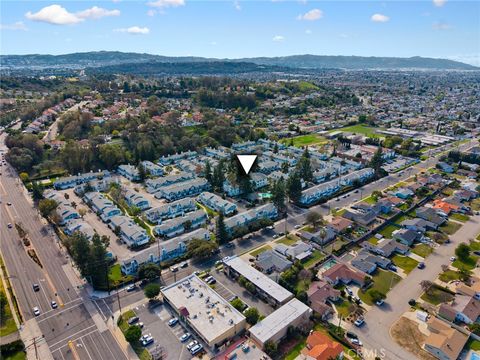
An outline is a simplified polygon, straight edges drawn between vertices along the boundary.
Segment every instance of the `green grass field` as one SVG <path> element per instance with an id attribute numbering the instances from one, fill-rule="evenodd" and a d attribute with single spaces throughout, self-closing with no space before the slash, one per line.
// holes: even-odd
<path id="1" fill-rule="evenodd" d="M 5 307 L 5 312 L 4 317 L 0 319 L 0 332 L 1 336 L 5 336 L 15 332 L 17 328 L 16 324 L 12 315 L 12 310 L 14 309 L 11 309 L 8 303 Z M 6 290 L 3 285 L 3 281 L 0 281 L 0 292 L 4 294 L 5 295 L 6 294 Z"/>
<path id="2" fill-rule="evenodd" d="M 386 238 L 391 238 L 393 231 L 398 230 L 399 228 L 393 225 L 388 225 L 382 229 L 379 233 L 385 237 Z"/>
<path id="3" fill-rule="evenodd" d="M 444 282 L 448 282 L 447 283 L 451 281 L 458 280 L 460 279 L 460 273 L 456 271 L 450 269 L 444 272 L 439 275 L 439 279 Z"/>
<path id="4" fill-rule="evenodd" d="M 392 287 L 393 288 L 401 279 L 401 277 L 394 273 L 390 271 L 386 271 L 378 269 L 373 277 L 374 285 L 365 292 L 359 290 L 358 295 L 362 301 L 369 305 L 374 304 L 368 292 L 368 290 L 374 289 L 386 295 Z"/>
<path id="5" fill-rule="evenodd" d="M 272 248 L 271 246 L 267 245 L 265 245 L 251 252 L 250 251 L 250 255 L 255 257 L 260 254 L 268 250 L 271 250 Z"/>
<path id="6" fill-rule="evenodd" d="M 285 237 L 276 241 L 276 243 L 283 244 L 289 246 L 294 244 L 301 239 L 295 235 L 291 234 L 289 234 L 288 237 Z"/>
<path id="7" fill-rule="evenodd" d="M 314 250 L 312 253 L 312 255 L 309 259 L 304 262 L 304 266 L 305 268 L 309 268 L 314 266 L 323 259 L 326 255 L 322 253 L 322 252 L 318 250 Z"/>
<path id="8" fill-rule="evenodd" d="M 361 134 L 367 136 L 376 138 L 380 137 L 376 132 L 377 128 L 371 127 L 365 125 L 359 124 L 355 125 L 342 128 L 332 130 L 329 132 L 341 131 L 348 132 L 356 134 Z"/>
<path id="9" fill-rule="evenodd" d="M 418 264 L 418 261 L 408 257 L 399 255 L 397 254 L 392 258 L 392 262 L 398 267 L 402 269 L 407 274 L 411 272 Z"/>
<path id="10" fill-rule="evenodd" d="M 306 134 L 308 135 L 303 135 L 291 138 L 285 139 L 282 140 L 282 143 L 289 145 L 293 139 L 293 145 L 296 147 L 302 147 L 312 145 L 324 144 L 328 142 L 328 140 L 321 136 L 317 134 Z"/>
<path id="11" fill-rule="evenodd" d="M 23 351 L 19 351 L 12 355 L 8 356 L 7 356 L 1 359 L 8 360 L 25 360 L 27 359 L 26 355 Z"/>
<path id="12" fill-rule="evenodd" d="M 477 256 L 469 256 L 469 258 L 468 259 L 463 261 L 457 258 L 452 264 L 452 266 L 458 268 L 459 270 L 462 269 L 471 270 L 475 268 L 477 261 L 479 257 Z"/>
<path id="13" fill-rule="evenodd" d="M 449 235 L 451 235 L 455 233 L 461 226 L 461 224 L 456 223 L 449 221 L 445 222 L 440 228 L 443 232 Z"/>
<path id="14" fill-rule="evenodd" d="M 412 250 L 412 252 L 424 258 L 425 258 L 430 255 L 433 251 L 433 249 L 432 247 L 425 244 L 417 244 Z"/>
<path id="15" fill-rule="evenodd" d="M 449 216 L 449 217 L 454 220 L 462 222 L 466 222 L 471 218 L 467 215 L 458 213 L 454 213 Z"/>
<path id="16" fill-rule="evenodd" d="M 430 289 L 428 294 L 426 293 L 422 294 L 421 299 L 430 303 L 434 305 L 439 305 L 440 303 L 444 303 L 449 301 L 452 300 L 454 296 L 440 287 L 436 285 L 433 285 L 431 291 Z"/>

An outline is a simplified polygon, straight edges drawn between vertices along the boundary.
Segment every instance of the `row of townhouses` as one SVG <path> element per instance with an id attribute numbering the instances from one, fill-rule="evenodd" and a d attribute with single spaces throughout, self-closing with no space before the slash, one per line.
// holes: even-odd
<path id="1" fill-rule="evenodd" d="M 217 195 L 210 192 L 203 192 L 198 196 L 197 200 L 201 203 L 210 208 L 225 215 L 230 215 L 234 214 L 237 210 L 237 206 L 236 204 L 224 199 Z"/>
<path id="2" fill-rule="evenodd" d="M 188 197 L 169 203 L 150 209 L 145 212 L 145 216 L 148 221 L 152 223 L 160 224 L 163 220 L 167 219 L 171 219 L 179 216 L 183 216 L 185 213 L 196 210 L 196 205 L 194 199 Z"/>
<path id="3" fill-rule="evenodd" d="M 73 176 L 63 177 L 55 181 L 53 185 L 55 189 L 62 190 L 74 187 L 81 184 L 85 184 L 92 181 L 103 178 L 106 178 L 111 176 L 109 172 L 105 170 L 106 171 L 100 171 L 95 173 L 93 172 L 81 174 Z"/>
<path id="4" fill-rule="evenodd" d="M 170 238 L 183 233 L 190 229 L 194 229 L 200 227 L 205 224 L 208 218 L 207 213 L 203 209 L 199 209 L 188 213 L 183 216 L 180 216 L 166 221 L 154 227 L 153 231 L 156 235 L 165 237 Z"/>
<path id="5" fill-rule="evenodd" d="M 225 219 L 225 224 L 227 231 L 232 232 L 236 227 L 243 226 L 247 226 L 252 223 L 259 220 L 264 219 L 268 219 L 272 220 L 278 217 L 278 211 L 276 207 L 271 203 L 266 204 L 249 210 L 238 214 L 232 217 Z"/>

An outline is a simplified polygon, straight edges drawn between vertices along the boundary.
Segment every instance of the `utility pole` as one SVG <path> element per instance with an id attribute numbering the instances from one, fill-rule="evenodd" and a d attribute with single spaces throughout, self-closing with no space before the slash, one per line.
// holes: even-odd
<path id="1" fill-rule="evenodd" d="M 38 360 L 38 352 L 36 342 L 36 337 L 34 337 L 33 342 L 35 353 L 35 358 Z"/>
<path id="2" fill-rule="evenodd" d="M 117 287 L 117 299 L 119 307 L 120 315 L 121 317 L 122 312 L 120 298 L 119 294 L 119 290 Z"/>

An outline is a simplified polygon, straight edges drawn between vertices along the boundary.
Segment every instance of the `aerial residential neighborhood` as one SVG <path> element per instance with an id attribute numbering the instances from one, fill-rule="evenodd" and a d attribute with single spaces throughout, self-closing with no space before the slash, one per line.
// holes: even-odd
<path id="1" fill-rule="evenodd" d="M 159 0 L 146 2 L 3 2 L 1 15 L 0 96 L 0 358 L 7 360 L 185 360 L 189 359 L 246 360 L 480 360 L 480 120 L 479 3 L 439 0 L 411 2 L 199 2 L 180 0 Z"/>

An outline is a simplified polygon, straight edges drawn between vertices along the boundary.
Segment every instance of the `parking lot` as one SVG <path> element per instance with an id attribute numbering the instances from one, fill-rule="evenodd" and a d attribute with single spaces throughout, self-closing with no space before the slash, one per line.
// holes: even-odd
<path id="1" fill-rule="evenodd" d="M 394 160 L 390 160 L 382 166 L 388 172 L 394 172 L 406 166 L 415 162 L 414 159 L 399 156 Z"/>
<path id="2" fill-rule="evenodd" d="M 161 305 L 151 310 L 146 303 L 133 309 L 144 325 L 142 330 L 142 334 L 149 334 L 154 338 L 154 342 L 146 348 L 148 349 L 153 349 L 157 346 L 161 347 L 162 351 L 164 355 L 163 359 L 187 360 L 193 358 L 187 348 L 188 343 L 194 340 L 199 340 L 192 331 L 187 330 L 179 323 L 172 327 L 168 325 L 168 321 L 174 317 L 167 307 L 166 305 Z M 180 337 L 187 332 L 191 332 L 192 337 L 184 343 L 180 342 Z"/>

